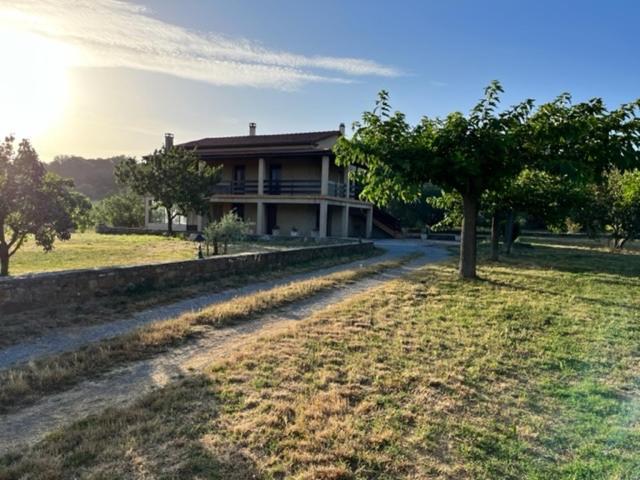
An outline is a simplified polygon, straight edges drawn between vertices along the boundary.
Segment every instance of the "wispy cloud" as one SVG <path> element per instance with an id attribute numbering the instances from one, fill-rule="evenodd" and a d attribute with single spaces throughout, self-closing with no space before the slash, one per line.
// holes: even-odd
<path id="1" fill-rule="evenodd" d="M 126 67 L 163 73 L 213 84 L 279 88 L 286 89 L 295 88 L 306 82 L 351 82 L 362 76 L 397 76 L 401 73 L 398 69 L 365 59 L 344 57 L 308 56 L 288 52 L 271 50 L 255 42 L 204 32 L 193 31 L 152 17 L 144 7 L 119 0 L 12 0 L 9 5 L 0 5 L 0 29 L 3 23 L 60 41 L 73 47 L 79 52 L 74 62 L 79 66 Z"/>

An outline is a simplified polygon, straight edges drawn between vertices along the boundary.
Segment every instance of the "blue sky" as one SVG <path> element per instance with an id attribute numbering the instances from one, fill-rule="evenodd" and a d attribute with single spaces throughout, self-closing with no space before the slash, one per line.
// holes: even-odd
<path id="1" fill-rule="evenodd" d="M 640 66 L 639 47 L 640 1 L 424 1 L 250 1 L 152 0 L 135 3 L 147 8 L 134 14 L 158 20 L 157 29 L 170 25 L 208 38 L 209 46 L 197 52 L 188 67 L 194 72 L 185 75 L 171 65 L 158 65 L 158 59 L 121 60 L 122 53 L 95 49 L 83 55 L 95 58 L 71 63 L 68 76 L 70 99 L 59 120 L 38 137 L 47 156 L 62 153 L 102 156 L 122 153 L 141 154 L 159 145 L 164 131 L 174 131 L 178 141 L 208 136 L 245 134 L 250 120 L 258 122 L 258 133 L 334 129 L 342 121 L 348 125 L 371 107 L 379 89 L 389 89 L 394 107 L 405 112 L 413 122 L 423 115 L 444 115 L 453 110 L 465 111 L 480 97 L 483 87 L 494 78 L 500 80 L 507 91 L 503 99 L 509 105 L 529 96 L 544 102 L 567 90 L 578 100 L 601 95 L 611 106 L 640 97 Z M 224 80 L 225 71 L 210 75 L 195 64 L 221 37 L 233 45 L 247 43 L 250 50 L 301 56 L 294 64 L 304 77 L 280 82 L 271 71 L 255 86 L 246 78 Z M 55 0 L 16 0 L 39 14 L 44 10 L 54 22 L 64 19 L 52 6 Z M 354 74 L 347 58 L 372 62 Z M 318 57 L 332 57 L 330 69 L 314 61 Z M 102 17 L 108 16 L 114 0 L 101 0 L 105 5 Z M 216 69 L 216 58 L 202 69 Z M 306 78 L 318 74 L 320 79 Z"/>

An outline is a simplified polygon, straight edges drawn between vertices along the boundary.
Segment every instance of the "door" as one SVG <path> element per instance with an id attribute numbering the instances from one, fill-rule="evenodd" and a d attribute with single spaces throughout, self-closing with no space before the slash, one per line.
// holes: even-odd
<path id="1" fill-rule="evenodd" d="M 274 228 L 278 226 L 277 223 L 277 205 L 273 204 L 266 204 L 267 230 L 267 234 L 272 234 Z"/>
<path id="2" fill-rule="evenodd" d="M 269 186 L 268 190 L 269 194 L 280 194 L 280 183 L 282 179 L 282 170 L 281 165 L 270 165 L 269 170 Z"/>
<path id="3" fill-rule="evenodd" d="M 238 165 L 234 167 L 233 173 L 232 192 L 234 194 L 245 194 L 245 178 L 246 180 L 245 174 L 246 170 L 244 165 Z"/>

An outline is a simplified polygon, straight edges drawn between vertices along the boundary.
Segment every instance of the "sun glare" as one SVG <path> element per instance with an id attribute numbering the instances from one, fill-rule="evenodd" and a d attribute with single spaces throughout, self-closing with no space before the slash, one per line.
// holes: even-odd
<path id="1" fill-rule="evenodd" d="M 70 48 L 58 42 L 30 32 L 0 26 L 0 55 L 3 65 L 3 71 L 0 77 L 0 138 L 12 133 L 19 138 L 25 137 L 29 138 L 44 133 L 53 126 L 63 113 L 69 98 L 68 68 L 71 63 L 72 53 Z"/>

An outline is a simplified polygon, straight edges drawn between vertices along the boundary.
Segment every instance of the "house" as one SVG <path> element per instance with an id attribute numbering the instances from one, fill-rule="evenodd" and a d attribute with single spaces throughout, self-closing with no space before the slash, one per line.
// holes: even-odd
<path id="1" fill-rule="evenodd" d="M 201 231 L 209 219 L 215 220 L 232 210 L 254 226 L 255 234 L 315 236 L 320 237 L 372 237 L 374 205 L 357 198 L 355 189 L 348 177 L 348 168 L 336 165 L 332 148 L 340 136 L 344 134 L 344 123 L 338 130 L 267 135 L 256 135 L 256 123 L 250 123 L 248 135 L 242 136 L 205 138 L 180 144 L 184 148 L 195 149 L 202 160 L 212 165 L 222 166 L 222 180 L 215 186 L 210 199 L 210 209 L 207 216 L 191 214 L 176 219 L 175 231 Z M 166 225 L 162 210 L 152 209 L 152 199 L 145 199 L 146 211 L 146 228 L 151 229 L 165 229 Z M 165 134 L 165 144 L 169 147 L 173 145 L 173 134 Z"/>

